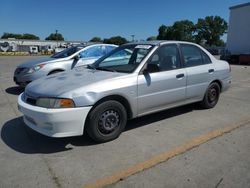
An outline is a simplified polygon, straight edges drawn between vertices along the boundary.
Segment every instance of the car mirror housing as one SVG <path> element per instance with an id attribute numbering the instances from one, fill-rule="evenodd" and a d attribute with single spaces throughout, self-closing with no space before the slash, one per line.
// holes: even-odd
<path id="1" fill-rule="evenodd" d="M 159 65 L 153 64 L 147 64 L 146 68 L 144 68 L 143 73 L 143 74 L 147 74 L 157 72 L 161 71 L 160 70 L 158 66 Z"/>
<path id="2" fill-rule="evenodd" d="M 74 60 L 79 60 L 80 59 L 80 55 L 78 54 L 74 56 Z"/>

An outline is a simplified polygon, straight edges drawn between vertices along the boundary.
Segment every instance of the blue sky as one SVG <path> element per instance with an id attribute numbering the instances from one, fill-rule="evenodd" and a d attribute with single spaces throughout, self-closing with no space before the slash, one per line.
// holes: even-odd
<path id="1" fill-rule="evenodd" d="M 131 34 L 134 34 L 137 40 L 148 38 L 146 37 L 157 35 L 159 26 L 163 24 L 167 25 L 171 25 L 176 21 L 186 19 L 196 22 L 198 18 L 204 18 L 205 16 L 218 15 L 225 19 L 228 23 L 229 17 L 229 6 L 250 2 L 246 0 L 155 0 L 68 0 L 1 0 L 0 5 L 0 36 L 3 32 L 24 33 L 32 33 L 38 35 L 42 40 L 57 29 L 63 35 L 66 40 L 82 40 L 86 41 L 95 36 L 103 38 L 108 38 L 112 36 L 120 35 L 131 41 Z"/>

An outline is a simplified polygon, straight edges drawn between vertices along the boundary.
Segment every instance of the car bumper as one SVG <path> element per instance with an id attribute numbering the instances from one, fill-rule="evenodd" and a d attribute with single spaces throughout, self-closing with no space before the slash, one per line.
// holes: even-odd
<path id="1" fill-rule="evenodd" d="M 232 79 L 231 75 L 230 77 L 227 78 L 222 80 L 222 88 L 221 92 L 223 92 L 227 90 L 228 90 L 229 86 L 230 87 Z"/>
<path id="2" fill-rule="evenodd" d="M 26 87 L 26 85 L 27 85 L 32 81 L 30 80 L 25 80 L 21 79 L 17 76 L 15 76 L 14 75 L 13 80 L 16 84 L 17 85 L 21 86 L 22 87 Z"/>
<path id="3" fill-rule="evenodd" d="M 51 137 L 61 137 L 78 136 L 83 134 L 84 127 L 85 121 L 89 111 L 90 111 L 91 107 L 63 108 L 65 109 L 49 109 L 35 106 L 28 104 L 23 101 L 23 93 L 18 96 L 18 109 L 24 114 L 23 119 L 26 125 L 32 129 L 44 135 Z"/>
<path id="4" fill-rule="evenodd" d="M 30 74 L 25 73 L 25 74 L 22 73 L 18 74 L 14 74 L 13 79 L 14 82 L 18 85 L 22 87 L 24 87 L 30 83 L 31 82 L 42 77 L 47 75 L 46 72 L 38 71 L 39 72 L 35 72 Z"/>

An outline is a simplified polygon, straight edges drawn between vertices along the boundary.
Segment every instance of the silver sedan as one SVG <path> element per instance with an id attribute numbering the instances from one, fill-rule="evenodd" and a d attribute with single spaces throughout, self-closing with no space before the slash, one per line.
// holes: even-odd
<path id="1" fill-rule="evenodd" d="M 18 101 L 19 109 L 24 115 L 24 122 L 31 128 L 42 134 L 53 137 L 61 137 L 82 135 L 85 130 L 96 142 L 105 142 L 117 138 L 125 128 L 127 120 L 166 109 L 195 102 L 200 102 L 201 106 L 205 108 L 212 108 L 217 104 L 221 92 L 227 90 L 231 82 L 231 69 L 227 62 L 215 59 L 210 53 L 200 46 L 192 43 L 176 41 L 153 41 L 155 42 L 135 43 L 127 44 L 119 47 L 86 68 L 80 68 L 67 72 L 49 76 L 35 81 L 28 85 L 23 93 L 19 96 Z"/>
<path id="2" fill-rule="evenodd" d="M 86 64 L 91 64 L 104 55 L 105 55 L 117 47 L 116 45 L 102 44 L 90 44 L 88 45 L 80 45 L 69 48 L 66 49 L 48 58 L 43 58 L 20 64 L 15 70 L 13 79 L 16 84 L 22 86 L 20 87 L 25 87 L 28 83 L 41 77 L 60 72 L 73 69 L 74 67 L 83 66 L 88 65 Z"/>

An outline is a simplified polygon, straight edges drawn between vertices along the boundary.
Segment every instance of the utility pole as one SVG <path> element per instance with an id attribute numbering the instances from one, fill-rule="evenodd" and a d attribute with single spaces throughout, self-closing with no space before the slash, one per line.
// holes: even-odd
<path id="1" fill-rule="evenodd" d="M 135 35 L 133 34 L 131 35 L 132 39 L 132 42 L 134 42 Z"/>
<path id="2" fill-rule="evenodd" d="M 56 28 L 56 39 L 57 49 L 58 47 L 58 30 Z"/>

